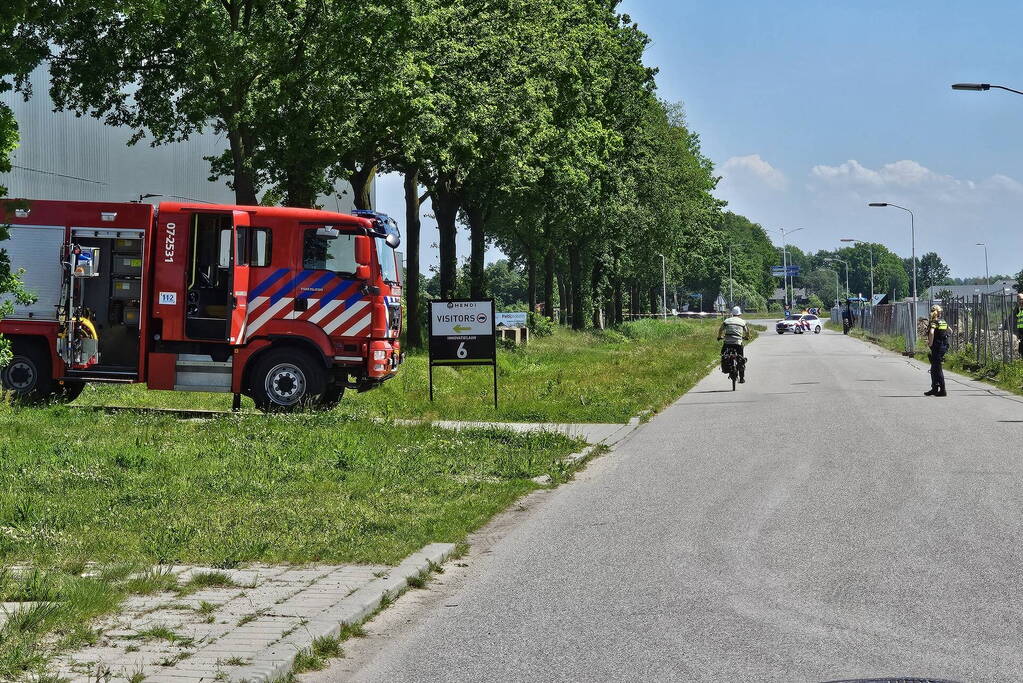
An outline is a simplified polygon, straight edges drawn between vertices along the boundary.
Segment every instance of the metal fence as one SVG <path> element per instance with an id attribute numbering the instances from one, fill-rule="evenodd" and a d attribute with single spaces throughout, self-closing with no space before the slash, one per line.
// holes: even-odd
<path id="1" fill-rule="evenodd" d="M 972 354 L 977 363 L 1008 363 L 1014 359 L 1015 347 L 1015 294 L 993 293 L 947 299 L 941 302 L 944 316 L 950 327 L 950 348 L 954 351 L 965 351 Z"/>
<path id="2" fill-rule="evenodd" d="M 912 353 L 915 347 L 917 336 L 919 332 L 919 324 L 914 324 L 914 317 L 913 306 L 911 302 L 900 302 L 894 304 L 869 307 L 854 311 L 854 324 L 874 335 L 901 336 L 905 339 L 905 353 Z M 842 324 L 842 308 L 834 307 L 831 310 L 831 320 L 837 324 Z M 917 320 L 925 316 L 930 306 L 925 307 L 925 302 L 920 302 L 917 307 Z"/>
<path id="3" fill-rule="evenodd" d="M 944 317 L 949 326 L 950 351 L 968 351 L 978 363 L 1007 363 L 1013 360 L 1016 346 L 1015 333 L 1015 294 L 996 293 L 918 302 L 915 326 L 910 302 L 902 302 L 890 305 L 881 305 L 857 311 L 855 324 L 875 335 L 903 336 L 906 340 L 906 353 L 915 350 L 917 336 L 925 337 L 927 333 L 927 321 L 931 307 L 935 302 L 942 306 Z M 843 309 L 836 307 L 831 310 L 831 321 L 841 325 Z"/>

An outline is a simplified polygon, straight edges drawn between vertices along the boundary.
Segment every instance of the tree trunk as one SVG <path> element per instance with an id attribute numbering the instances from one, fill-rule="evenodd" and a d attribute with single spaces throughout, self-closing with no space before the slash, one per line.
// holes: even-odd
<path id="1" fill-rule="evenodd" d="M 659 288 L 655 286 L 651 286 L 649 290 L 650 313 L 655 314 L 659 312 L 658 301 Z"/>
<path id="2" fill-rule="evenodd" d="M 459 207 L 461 202 L 450 176 L 441 176 L 436 184 L 431 198 L 439 232 L 439 260 L 440 292 L 441 298 L 449 299 L 454 297 L 456 287 L 457 269 L 456 224 Z"/>
<path id="3" fill-rule="evenodd" d="M 604 317 L 604 322 L 607 327 L 613 327 L 615 324 L 615 309 L 614 311 L 615 302 L 613 288 L 609 285 L 604 292 L 604 305 L 603 309 Z"/>
<path id="4" fill-rule="evenodd" d="M 248 156 L 249 151 L 245 148 L 244 137 L 238 129 L 228 131 L 228 136 L 233 165 L 233 185 L 236 203 L 240 205 L 257 205 L 258 201 L 256 196 L 255 175 L 249 165 Z"/>
<path id="5" fill-rule="evenodd" d="M 559 293 L 559 313 L 558 320 L 559 324 L 568 325 L 570 310 L 569 284 L 568 279 L 564 271 L 560 271 L 557 278 Z"/>
<path id="6" fill-rule="evenodd" d="M 535 313 L 537 301 L 537 265 L 535 255 L 535 250 L 529 249 L 527 253 L 527 294 L 529 313 Z"/>
<path id="7" fill-rule="evenodd" d="M 553 247 L 549 247 L 545 255 L 544 262 L 544 313 L 551 321 L 555 321 L 554 297 L 555 277 L 555 257 Z M 563 297 L 560 302 L 564 302 Z"/>
<path id="8" fill-rule="evenodd" d="M 582 270 L 582 256 L 579 248 L 571 248 L 569 252 L 570 265 L 572 288 L 572 327 L 576 330 L 584 330 L 586 326 L 586 319 L 583 303 Z"/>
<path id="9" fill-rule="evenodd" d="M 358 169 L 353 169 L 350 181 L 353 191 L 353 199 L 356 209 L 361 210 L 373 210 L 371 193 L 372 181 L 376 174 L 377 170 L 377 164 L 367 164 Z"/>
<path id="10" fill-rule="evenodd" d="M 412 169 L 405 172 L 404 181 L 406 214 L 405 218 L 406 224 L 405 229 L 407 268 L 405 279 L 406 309 L 407 321 L 406 340 L 409 348 L 422 348 L 422 324 L 420 316 L 420 203 L 418 178 L 419 174 L 418 169 Z"/>
<path id="11" fill-rule="evenodd" d="M 639 313 L 639 301 L 637 284 L 633 282 L 629 284 L 629 289 L 630 305 L 629 303 L 630 314 L 635 315 Z"/>
<path id="12" fill-rule="evenodd" d="M 624 298 L 623 285 L 621 281 L 617 280 L 614 286 L 613 298 L 614 302 L 614 316 L 613 321 L 615 326 L 621 325 L 623 321 L 623 316 Z"/>
<path id="13" fill-rule="evenodd" d="M 602 260 L 598 257 L 594 257 L 592 266 L 591 273 L 590 291 L 592 298 L 591 309 L 593 326 L 598 329 L 603 329 L 602 310 L 602 304 L 600 298 L 601 289 L 600 284 L 602 276 L 603 266 Z"/>
<path id="14" fill-rule="evenodd" d="M 470 296 L 475 299 L 482 299 L 485 295 L 486 288 L 484 263 L 485 255 L 485 218 L 483 208 L 474 202 L 465 207 L 465 213 L 470 231 Z"/>
<path id="15" fill-rule="evenodd" d="M 285 206 L 303 208 L 313 208 L 318 194 L 313 185 L 313 179 L 307 171 L 298 170 L 292 172 L 288 172 L 286 180 L 286 194 L 284 200 Z"/>

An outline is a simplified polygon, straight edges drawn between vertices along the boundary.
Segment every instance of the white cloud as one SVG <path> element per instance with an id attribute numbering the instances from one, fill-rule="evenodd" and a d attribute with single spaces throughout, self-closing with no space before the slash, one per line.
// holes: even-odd
<path id="1" fill-rule="evenodd" d="M 731 182 L 736 180 L 741 181 L 752 179 L 761 183 L 774 190 L 781 190 L 786 188 L 788 181 L 785 175 L 757 154 L 732 157 L 725 161 L 721 168 L 725 181 Z"/>
<path id="2" fill-rule="evenodd" d="M 936 172 L 913 160 L 901 160 L 873 169 L 864 166 L 854 159 L 835 166 L 818 165 L 811 168 L 808 189 L 818 194 L 828 195 L 837 192 L 847 195 L 859 196 L 870 201 L 910 201 L 914 200 L 947 204 L 970 205 L 987 204 L 1011 198 L 1023 197 L 1023 184 L 1005 175 L 997 174 L 980 181 L 959 178 Z"/>

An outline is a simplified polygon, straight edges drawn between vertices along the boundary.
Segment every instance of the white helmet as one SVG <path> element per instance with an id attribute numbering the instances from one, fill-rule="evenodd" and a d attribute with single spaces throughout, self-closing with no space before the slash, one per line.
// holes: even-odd
<path id="1" fill-rule="evenodd" d="M 734 316 L 741 316 L 742 314 L 741 308 L 738 306 L 734 306 L 731 310 L 731 314 Z"/>

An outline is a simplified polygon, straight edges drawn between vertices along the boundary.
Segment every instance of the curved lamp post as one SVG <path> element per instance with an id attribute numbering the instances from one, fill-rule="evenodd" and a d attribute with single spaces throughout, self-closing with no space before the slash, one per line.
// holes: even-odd
<path id="1" fill-rule="evenodd" d="M 844 264 L 845 268 L 846 282 L 846 290 L 847 298 L 849 295 L 849 284 L 848 282 L 849 266 L 848 262 L 842 259 L 836 258 L 824 258 L 825 262 L 829 262 L 831 263 L 836 262 Z"/>
<path id="2" fill-rule="evenodd" d="M 988 252 L 986 243 L 976 243 L 975 247 L 976 246 L 981 246 L 984 248 L 985 264 L 986 284 L 990 287 L 991 283 L 990 279 L 990 275 L 988 265 Z"/>
<path id="3" fill-rule="evenodd" d="M 915 252 L 915 217 L 912 211 L 905 207 L 885 202 L 870 202 L 869 207 L 891 207 L 900 209 L 909 213 L 911 220 L 911 242 L 913 269 L 912 289 L 913 305 L 912 309 L 914 322 L 917 318 L 917 301 L 918 297 L 917 286 L 917 262 Z M 915 322 L 912 330 L 915 332 Z M 914 335 L 914 344 L 915 342 L 915 334 Z"/>
<path id="4" fill-rule="evenodd" d="M 789 280 L 788 275 L 787 252 L 786 245 L 786 235 L 806 229 L 804 228 L 798 228 L 786 231 L 787 230 L 783 228 L 776 229 L 781 232 L 782 238 L 783 264 L 783 287 L 785 298 L 785 307 L 789 309 L 788 288 L 788 284 Z"/>
<path id="5" fill-rule="evenodd" d="M 870 275 L 871 305 L 873 307 L 874 293 L 874 264 L 872 247 L 871 243 L 856 239 L 848 238 L 843 238 L 839 241 L 849 243 L 858 243 L 867 244 L 870 256 Z"/>

